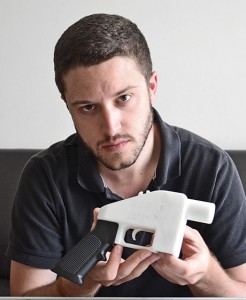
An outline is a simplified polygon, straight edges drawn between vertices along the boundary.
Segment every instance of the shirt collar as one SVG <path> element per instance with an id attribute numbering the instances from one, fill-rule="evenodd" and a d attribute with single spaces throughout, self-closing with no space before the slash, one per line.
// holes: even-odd
<path id="1" fill-rule="evenodd" d="M 155 181 L 159 188 L 166 183 L 170 179 L 180 176 L 181 170 L 181 144 L 180 139 L 177 133 L 172 126 L 169 125 L 162 120 L 158 112 L 154 109 L 155 122 L 157 122 L 159 126 L 160 130 L 161 138 L 161 153 L 156 172 L 156 176 Z"/>

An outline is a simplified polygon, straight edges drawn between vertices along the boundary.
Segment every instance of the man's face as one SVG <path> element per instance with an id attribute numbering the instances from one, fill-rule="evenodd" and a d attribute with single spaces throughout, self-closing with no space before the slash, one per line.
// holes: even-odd
<path id="1" fill-rule="evenodd" d="M 100 64 L 87 67 L 82 66 L 71 70 L 64 77 L 66 101 L 77 131 L 84 142 L 96 157 L 99 163 L 111 170 L 115 171 L 126 168 L 134 164 L 142 150 L 144 146 L 149 133 L 152 128 L 152 102 L 155 96 L 157 81 L 157 77 L 154 72 L 148 84 L 136 64 L 132 59 L 120 57 L 116 57 Z"/>

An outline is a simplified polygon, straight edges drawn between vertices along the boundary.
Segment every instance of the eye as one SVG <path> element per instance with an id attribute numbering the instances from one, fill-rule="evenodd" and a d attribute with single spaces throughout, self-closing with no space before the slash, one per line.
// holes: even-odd
<path id="1" fill-rule="evenodd" d="M 79 108 L 81 109 L 85 112 L 90 112 L 94 110 L 95 108 L 96 107 L 92 104 L 89 104 L 85 105 Z"/>
<path id="2" fill-rule="evenodd" d="M 119 97 L 119 101 L 124 103 L 129 101 L 131 99 L 131 95 L 123 95 Z"/>

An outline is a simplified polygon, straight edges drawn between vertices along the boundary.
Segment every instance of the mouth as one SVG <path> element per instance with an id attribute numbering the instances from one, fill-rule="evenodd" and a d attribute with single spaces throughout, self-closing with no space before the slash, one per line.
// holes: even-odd
<path id="1" fill-rule="evenodd" d="M 109 152 L 113 152 L 121 150 L 125 147 L 127 146 L 127 144 L 131 141 L 129 140 L 117 140 L 119 141 L 115 141 L 110 143 L 106 143 L 101 146 L 102 148 L 103 149 Z"/>

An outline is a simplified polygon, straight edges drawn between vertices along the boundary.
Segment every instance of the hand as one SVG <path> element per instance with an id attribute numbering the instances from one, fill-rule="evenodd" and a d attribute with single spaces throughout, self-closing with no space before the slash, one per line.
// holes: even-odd
<path id="1" fill-rule="evenodd" d="M 87 279 L 93 280 L 98 283 L 101 283 L 103 286 L 118 285 L 131 280 L 135 278 L 140 276 L 148 267 L 160 257 L 159 254 L 154 254 L 147 250 L 139 250 L 137 251 L 125 260 L 122 259 L 122 255 L 123 247 L 119 245 L 115 245 L 110 253 L 108 253 L 106 262 L 100 262 L 91 270 L 87 276 Z M 92 225 L 92 229 L 95 227 L 99 210 L 97 207 L 94 211 L 94 220 Z"/>
<path id="2" fill-rule="evenodd" d="M 159 254 L 154 254 L 147 250 L 139 250 L 134 253 L 125 260 L 121 258 L 123 247 L 117 244 L 112 250 L 107 261 L 108 262 L 100 262 L 91 270 L 87 276 L 97 282 L 101 283 L 103 286 L 118 285 L 131 280 L 138 277 L 154 262 L 159 258 Z"/>
<path id="3" fill-rule="evenodd" d="M 187 226 L 185 232 L 182 247 L 182 259 L 179 259 L 174 256 L 170 254 L 160 254 L 160 259 L 153 263 L 153 268 L 163 277 L 169 281 L 173 283 L 181 285 L 194 284 L 203 278 L 206 274 L 209 268 L 209 266 L 212 260 L 212 257 L 209 250 L 204 241 L 200 235 L 197 231 Z"/>

